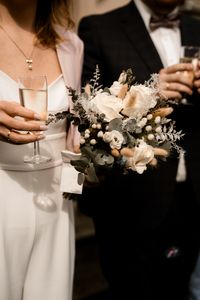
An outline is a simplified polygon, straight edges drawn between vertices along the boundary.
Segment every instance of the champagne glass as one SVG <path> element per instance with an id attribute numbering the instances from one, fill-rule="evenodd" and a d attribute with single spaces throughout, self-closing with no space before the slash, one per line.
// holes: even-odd
<path id="1" fill-rule="evenodd" d="M 26 119 L 27 122 L 38 123 L 44 124 L 47 119 L 47 106 L 48 100 L 47 85 L 47 81 L 46 76 L 29 76 L 25 77 L 21 77 L 18 79 L 19 87 L 19 92 L 21 105 L 36 112 L 40 115 L 41 121 L 29 120 Z M 32 156 L 27 156 L 23 159 L 25 163 L 34 164 L 38 164 L 45 163 L 51 160 L 51 157 L 42 155 L 40 153 L 40 148 L 39 141 L 34 141 L 34 152 Z"/>
<path id="2" fill-rule="evenodd" d="M 180 63 L 192 63 L 193 67 L 193 70 L 189 71 L 186 70 L 182 72 L 182 74 L 185 78 L 187 76 L 191 84 L 193 83 L 194 77 L 194 73 L 197 69 L 198 63 L 198 61 L 200 57 L 200 48 L 195 46 L 183 46 L 181 47 L 180 58 Z M 185 94 L 182 100 L 182 104 L 189 104 L 188 99 L 187 101 L 186 96 Z"/>

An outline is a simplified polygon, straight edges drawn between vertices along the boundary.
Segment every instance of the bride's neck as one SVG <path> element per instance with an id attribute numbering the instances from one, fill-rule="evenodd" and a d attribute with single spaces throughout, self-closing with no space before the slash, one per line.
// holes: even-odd
<path id="1" fill-rule="evenodd" d="M 32 32 L 34 31 L 34 24 L 35 16 L 36 12 L 37 2 L 36 0 L 0 0 L 0 25 L 10 27 L 17 26 L 24 30 Z"/>

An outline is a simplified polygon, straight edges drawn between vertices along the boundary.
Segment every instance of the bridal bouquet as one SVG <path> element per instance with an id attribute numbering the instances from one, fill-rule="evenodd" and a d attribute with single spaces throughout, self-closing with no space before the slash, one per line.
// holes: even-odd
<path id="1" fill-rule="evenodd" d="M 70 115 L 70 121 L 77 125 L 81 136 L 81 155 L 80 159 L 70 162 L 77 170 L 86 174 L 91 170 L 97 175 L 105 173 L 115 167 L 126 173 L 130 170 L 142 174 L 148 167 L 157 165 L 158 159 L 166 159 L 172 149 L 179 151 L 179 147 L 177 143 L 183 135 L 181 131 L 177 132 L 175 128 L 175 122 L 168 117 L 173 110 L 169 103 L 159 96 L 158 85 L 158 75 L 152 75 L 151 79 L 144 84 L 134 84 L 134 77 L 131 69 L 122 72 L 118 80 L 114 82 L 109 88 L 102 88 L 98 83 L 100 75 L 97 66 L 94 77 L 86 87 L 82 93 L 78 94 L 75 90 L 68 88 L 74 105 L 74 113 Z"/>

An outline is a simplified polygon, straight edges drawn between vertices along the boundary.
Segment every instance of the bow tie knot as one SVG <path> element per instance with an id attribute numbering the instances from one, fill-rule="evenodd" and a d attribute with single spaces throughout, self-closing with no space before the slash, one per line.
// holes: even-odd
<path id="1" fill-rule="evenodd" d="M 171 15 L 167 15 L 163 16 L 155 15 L 151 16 L 149 26 L 150 30 L 153 31 L 161 27 L 170 28 L 174 28 L 179 27 L 180 22 L 180 18 L 178 13 Z"/>

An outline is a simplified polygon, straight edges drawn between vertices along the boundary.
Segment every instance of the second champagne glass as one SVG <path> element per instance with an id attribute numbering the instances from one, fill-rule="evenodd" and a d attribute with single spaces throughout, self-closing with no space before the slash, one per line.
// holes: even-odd
<path id="1" fill-rule="evenodd" d="M 183 46 L 181 47 L 180 58 L 180 63 L 192 63 L 193 67 L 193 70 L 189 71 L 186 71 L 186 70 L 182 72 L 184 77 L 188 77 L 188 78 L 192 85 L 194 78 L 194 73 L 197 69 L 198 63 L 198 61 L 200 57 L 200 48 L 195 46 Z M 189 104 L 188 100 L 186 99 L 186 95 L 183 95 L 182 104 Z"/>
<path id="2" fill-rule="evenodd" d="M 19 77 L 18 81 L 19 85 L 19 90 L 21 105 L 22 105 L 27 108 L 32 110 L 39 114 L 41 119 L 40 121 L 31 120 L 27 120 L 25 121 L 34 122 L 39 122 L 43 125 L 47 119 L 48 115 L 47 114 L 48 96 L 47 87 L 47 81 L 46 76 L 28 76 L 26 77 Z M 27 163 L 34 164 L 38 164 L 45 163 L 51 160 L 51 157 L 42 155 L 40 154 L 40 150 L 39 141 L 35 141 L 34 144 L 34 151 L 33 156 L 29 157 L 28 156 L 24 158 L 24 162 Z"/>

